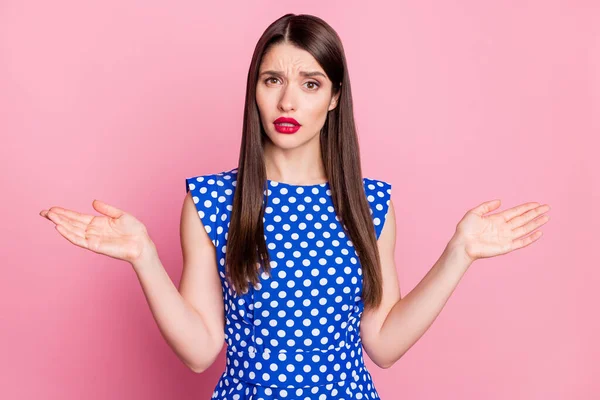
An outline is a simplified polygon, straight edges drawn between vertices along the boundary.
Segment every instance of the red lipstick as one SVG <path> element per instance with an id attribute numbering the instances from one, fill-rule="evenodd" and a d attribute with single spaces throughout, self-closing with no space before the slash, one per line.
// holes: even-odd
<path id="1" fill-rule="evenodd" d="M 280 117 L 274 121 L 275 129 L 280 133 L 288 134 L 292 134 L 298 131 L 301 126 L 295 119 L 291 118 L 284 117 Z"/>

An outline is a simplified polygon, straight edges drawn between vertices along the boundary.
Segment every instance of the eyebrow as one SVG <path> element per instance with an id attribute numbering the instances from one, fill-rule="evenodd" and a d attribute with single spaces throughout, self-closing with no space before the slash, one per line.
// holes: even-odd
<path id="1" fill-rule="evenodd" d="M 326 75 L 321 72 L 317 71 L 299 71 L 299 75 L 306 77 L 319 76 L 319 75 L 327 79 Z M 280 71 L 271 70 L 267 70 L 262 72 L 259 76 L 261 76 L 265 74 L 269 74 L 282 76 L 284 72 Z"/>

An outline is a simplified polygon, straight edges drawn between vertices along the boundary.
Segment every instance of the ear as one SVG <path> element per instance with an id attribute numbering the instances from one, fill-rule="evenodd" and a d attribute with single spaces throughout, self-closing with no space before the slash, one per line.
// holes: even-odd
<path id="1" fill-rule="evenodd" d="M 328 111 L 331 111 L 336 108 L 337 104 L 338 104 L 339 98 L 341 94 L 341 88 L 332 98 L 330 102 L 330 105 Z M 341 84 L 340 85 L 341 87 Z"/>

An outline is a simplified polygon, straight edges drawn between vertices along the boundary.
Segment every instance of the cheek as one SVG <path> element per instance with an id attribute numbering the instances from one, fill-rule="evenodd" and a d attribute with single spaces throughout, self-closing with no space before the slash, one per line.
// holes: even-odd
<path id="1" fill-rule="evenodd" d="M 274 91 L 265 90 L 263 89 L 257 89 L 256 94 L 256 101 L 260 106 L 265 108 L 265 111 L 267 111 L 266 108 L 270 108 L 277 107 L 278 99 L 278 94 Z"/>
<path id="2" fill-rule="evenodd" d="M 256 96 L 256 103 L 258 108 L 259 114 L 261 118 L 265 118 L 270 112 L 269 108 L 271 107 L 268 99 L 264 94 L 257 91 Z"/>
<path id="3" fill-rule="evenodd" d="M 329 103 L 328 103 L 327 99 L 311 99 L 311 101 L 307 102 L 304 108 L 306 111 L 306 115 L 309 116 L 310 120 L 316 123 L 320 124 L 323 119 L 325 118 L 328 111 L 328 107 Z"/>
<path id="4" fill-rule="evenodd" d="M 258 87 L 256 90 L 255 98 L 257 105 L 261 106 L 263 104 L 264 100 L 264 95 Z"/>

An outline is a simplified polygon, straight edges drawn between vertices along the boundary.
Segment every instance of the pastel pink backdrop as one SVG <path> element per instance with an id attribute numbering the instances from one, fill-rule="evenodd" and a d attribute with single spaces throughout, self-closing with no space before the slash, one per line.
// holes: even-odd
<path id="1" fill-rule="evenodd" d="M 600 399 L 598 297 L 600 278 L 598 251 L 600 60 L 600 3 L 593 1 L 461 2 L 305 2 L 170 3 L 155 1 L 3 1 L 0 7 L 0 106 L 2 214 L 2 254 L 0 354 L 0 397 L 6 399 L 208 399 L 224 367 L 224 352 L 205 374 L 193 374 L 175 355 L 160 335 L 136 277 L 128 264 L 81 249 L 62 238 L 38 211 L 57 205 L 93 214 L 92 199 L 101 199 L 134 214 L 146 224 L 169 274 L 177 285 L 183 265 L 178 234 L 185 177 L 227 170 L 237 165 L 247 70 L 256 41 L 267 25 L 287 12 L 316 14 L 330 23 L 342 38 L 348 60 L 365 175 L 392 182 L 397 216 L 397 265 L 402 294 L 407 295 L 438 258 L 464 212 L 484 201 L 501 198 L 501 210 L 530 200 L 551 204 L 551 218 L 540 241 L 520 251 L 474 263 L 430 329 L 391 369 L 383 370 L 366 360 L 382 399 Z"/>

